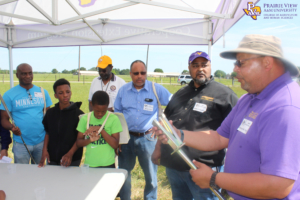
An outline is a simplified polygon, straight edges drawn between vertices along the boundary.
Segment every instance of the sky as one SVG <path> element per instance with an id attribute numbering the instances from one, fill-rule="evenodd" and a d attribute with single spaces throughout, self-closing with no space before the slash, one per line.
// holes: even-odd
<path id="1" fill-rule="evenodd" d="M 261 0 L 257 5 L 261 7 L 262 13 L 257 20 L 253 20 L 250 16 L 245 16 L 240 20 L 225 34 L 225 38 L 221 38 L 213 45 L 211 58 L 212 62 L 212 74 L 217 70 L 222 70 L 230 74 L 233 70 L 233 60 L 228 60 L 224 59 L 219 56 L 220 52 L 235 49 L 244 36 L 248 34 L 256 34 L 273 35 L 281 39 L 284 55 L 287 59 L 293 62 L 296 66 L 300 66 L 300 0 Z M 70 70 L 78 68 L 79 46 L 72 47 L 58 47 L 36 48 L 17 48 L 13 49 L 13 68 L 15 69 L 18 64 L 23 63 L 28 63 L 32 66 L 34 71 L 49 72 L 55 68 L 60 72 L 65 69 Z M 149 50 L 148 71 L 154 71 L 155 68 L 161 68 L 165 72 L 176 72 L 180 73 L 188 67 L 187 65 L 190 54 L 196 51 L 208 51 L 207 46 L 187 45 L 150 45 Z M 102 45 L 103 55 L 109 55 L 112 59 L 114 68 L 129 69 L 131 62 L 138 59 L 146 62 L 147 52 L 147 45 L 117 45 L 108 46 Z M 291 19 L 264 19 L 269 12 L 265 11 L 267 4 L 297 4 L 297 8 L 296 12 L 289 12 L 289 14 L 298 14 Z M 89 69 L 96 66 L 98 59 L 101 55 L 101 46 L 81 46 L 81 55 L 80 66 Z M 9 69 L 8 54 L 8 49 L 0 47 L 0 69 Z M 225 40 L 225 48 L 223 45 Z"/>

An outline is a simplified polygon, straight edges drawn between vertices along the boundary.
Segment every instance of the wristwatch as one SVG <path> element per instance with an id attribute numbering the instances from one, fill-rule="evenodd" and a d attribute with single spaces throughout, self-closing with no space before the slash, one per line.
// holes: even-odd
<path id="1" fill-rule="evenodd" d="M 215 171 L 212 175 L 210 181 L 210 187 L 214 189 L 219 190 L 220 188 L 217 184 L 216 186 L 215 179 L 216 181 L 216 176 L 218 172 Z"/>

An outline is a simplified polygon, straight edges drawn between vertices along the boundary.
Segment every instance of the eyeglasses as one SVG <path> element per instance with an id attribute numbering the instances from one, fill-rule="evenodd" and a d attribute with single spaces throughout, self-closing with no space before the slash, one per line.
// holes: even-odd
<path id="1" fill-rule="evenodd" d="M 147 72 L 133 72 L 132 74 L 136 76 L 140 74 L 143 75 L 147 74 L 145 73 Z"/>
<path id="2" fill-rule="evenodd" d="M 32 101 L 32 97 L 29 91 L 30 90 L 27 90 L 27 94 L 28 94 L 30 100 Z"/>
<path id="3" fill-rule="evenodd" d="M 236 62 L 234 62 L 234 66 L 241 67 L 242 65 L 242 63 L 243 65 L 245 61 L 257 58 L 263 57 L 265 56 L 257 56 L 259 57 L 254 57 L 246 59 L 240 60 L 236 60 Z"/>

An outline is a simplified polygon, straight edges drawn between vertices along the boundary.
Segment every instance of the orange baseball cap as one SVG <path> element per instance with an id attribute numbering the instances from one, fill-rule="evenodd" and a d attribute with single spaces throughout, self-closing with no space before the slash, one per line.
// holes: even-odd
<path id="1" fill-rule="evenodd" d="M 97 67 L 102 68 L 100 69 L 104 69 L 110 64 L 112 64 L 112 61 L 110 57 L 105 55 L 103 56 L 102 56 L 99 58 Z"/>

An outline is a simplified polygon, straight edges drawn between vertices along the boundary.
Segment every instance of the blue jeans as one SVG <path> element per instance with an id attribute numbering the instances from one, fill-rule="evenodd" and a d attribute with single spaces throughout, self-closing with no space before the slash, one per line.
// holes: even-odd
<path id="1" fill-rule="evenodd" d="M 193 182 L 190 173 L 187 171 L 179 171 L 174 169 L 168 168 L 166 168 L 166 174 L 170 183 L 172 192 L 173 200 L 218 200 L 218 199 L 209 188 L 207 189 L 202 189 Z M 221 167 L 217 167 L 219 172 L 224 171 L 224 167 L 222 165 Z"/>
<path id="2" fill-rule="evenodd" d="M 131 135 L 128 144 L 123 144 L 121 147 L 122 152 L 119 152 L 119 168 L 128 170 L 128 176 L 123 186 L 120 191 L 120 198 L 123 200 L 131 200 L 131 172 L 135 165 L 136 161 L 136 155 L 141 167 L 143 170 L 145 178 L 145 182 L 146 182 L 144 190 L 144 200 L 157 200 L 157 166 L 153 164 L 151 160 L 151 156 L 155 148 L 156 143 L 156 139 L 149 137 L 152 135 L 150 134 L 143 135 L 145 136 L 138 137 Z"/>
<path id="3" fill-rule="evenodd" d="M 14 141 L 12 150 L 14 154 L 14 162 L 17 163 L 25 164 L 29 164 L 30 156 L 25 147 L 23 143 L 19 143 Z M 44 141 L 42 141 L 42 142 L 35 145 L 27 145 L 28 149 L 37 165 L 40 161 L 41 160 Z M 32 164 L 33 164 L 32 160 L 31 163 Z"/>

